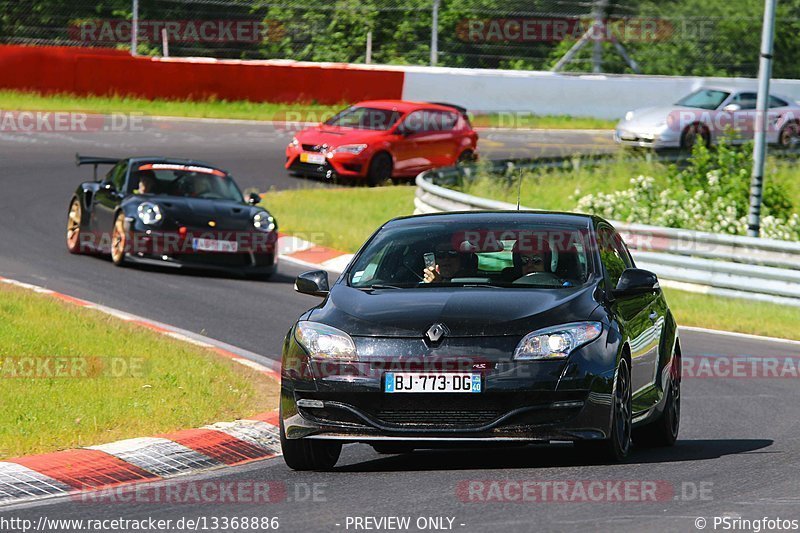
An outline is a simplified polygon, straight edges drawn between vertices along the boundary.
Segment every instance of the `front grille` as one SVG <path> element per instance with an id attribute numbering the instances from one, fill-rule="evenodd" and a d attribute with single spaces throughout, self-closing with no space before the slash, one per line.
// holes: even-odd
<path id="1" fill-rule="evenodd" d="M 493 421 L 501 416 L 502 412 L 491 410 L 383 410 L 377 412 L 375 416 L 379 420 L 389 425 L 402 425 L 419 426 L 424 425 L 447 426 L 483 426 Z"/>
<path id="2" fill-rule="evenodd" d="M 302 147 L 303 151 L 308 152 L 323 152 L 325 148 L 325 145 L 324 145 L 302 144 Z"/>
<path id="3" fill-rule="evenodd" d="M 177 254 L 172 257 L 177 260 L 189 264 L 200 266 L 235 267 L 243 267 L 252 265 L 252 261 L 249 253 L 191 253 L 189 254 Z"/>

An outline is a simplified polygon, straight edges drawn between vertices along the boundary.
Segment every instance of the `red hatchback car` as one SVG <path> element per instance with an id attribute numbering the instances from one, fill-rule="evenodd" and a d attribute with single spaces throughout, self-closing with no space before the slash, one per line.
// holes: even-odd
<path id="1" fill-rule="evenodd" d="M 320 125 L 300 131 L 286 148 L 286 167 L 292 174 L 324 178 L 332 180 L 365 181 L 372 187 L 389 179 L 397 180 L 412 178 L 421 172 L 436 167 L 449 166 L 476 159 L 478 135 L 473 129 L 463 108 L 451 104 L 413 102 L 394 100 L 361 102 L 344 110 Z"/>

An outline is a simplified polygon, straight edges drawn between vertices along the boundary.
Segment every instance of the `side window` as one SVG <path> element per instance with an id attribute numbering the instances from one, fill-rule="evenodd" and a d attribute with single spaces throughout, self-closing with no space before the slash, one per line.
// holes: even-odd
<path id="1" fill-rule="evenodd" d="M 440 131 L 450 131 L 454 129 L 458 121 L 458 117 L 455 113 L 443 112 L 437 112 L 436 115 L 438 115 L 436 122 L 436 124 L 440 129 Z"/>
<path id="2" fill-rule="evenodd" d="M 738 94 L 732 99 L 732 103 L 740 105 L 742 110 L 749 110 L 756 109 L 757 95 L 756 93 L 744 92 Z"/>
<path id="3" fill-rule="evenodd" d="M 616 287 L 623 271 L 632 266 L 628 255 L 623 243 L 617 234 L 608 228 L 601 228 L 597 234 L 600 257 L 610 283 L 611 287 Z"/>
<path id="4" fill-rule="evenodd" d="M 783 107 L 788 106 L 787 102 L 781 99 L 774 96 L 770 96 L 769 99 L 769 108 Z"/>
<path id="5" fill-rule="evenodd" d="M 402 129 L 408 134 L 414 134 L 424 132 L 426 128 L 427 122 L 430 118 L 428 113 L 424 111 L 415 111 L 410 113 L 403 122 Z"/>
<path id="6" fill-rule="evenodd" d="M 113 185 L 117 191 L 122 191 L 124 186 L 128 163 L 127 161 L 122 161 L 114 166 L 110 172 L 106 175 L 105 180 L 113 184 Z"/>

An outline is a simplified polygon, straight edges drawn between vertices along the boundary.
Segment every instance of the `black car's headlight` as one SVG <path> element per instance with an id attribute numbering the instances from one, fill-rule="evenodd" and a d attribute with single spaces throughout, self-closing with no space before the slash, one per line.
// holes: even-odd
<path id="1" fill-rule="evenodd" d="M 274 217 L 266 211 L 259 211 L 254 215 L 253 220 L 253 226 L 257 229 L 266 232 L 270 232 L 276 229 L 276 225 Z"/>
<path id="2" fill-rule="evenodd" d="M 354 343 L 350 336 L 346 333 L 333 327 L 324 324 L 308 321 L 300 321 L 296 327 L 295 337 L 297 341 L 309 354 L 313 358 L 336 360 L 354 361 L 358 360 Z"/>
<path id="3" fill-rule="evenodd" d="M 573 351 L 599 337 L 602 332 L 602 324 L 598 322 L 580 322 L 551 327 L 535 331 L 526 335 L 520 342 L 515 350 L 514 359 L 521 360 L 556 359 L 566 357 Z"/>
<path id="4" fill-rule="evenodd" d="M 147 225 L 153 225 L 159 223 L 163 217 L 159 206 L 151 202 L 142 202 L 137 209 L 137 215 L 142 222 Z"/>

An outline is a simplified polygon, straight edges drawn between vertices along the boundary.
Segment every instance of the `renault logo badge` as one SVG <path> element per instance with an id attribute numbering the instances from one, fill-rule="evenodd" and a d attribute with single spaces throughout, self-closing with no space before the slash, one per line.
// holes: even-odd
<path id="1" fill-rule="evenodd" d="M 435 343 L 439 341 L 442 337 L 446 335 L 447 331 L 446 327 L 442 324 L 436 323 L 429 328 L 425 334 L 429 341 Z"/>

